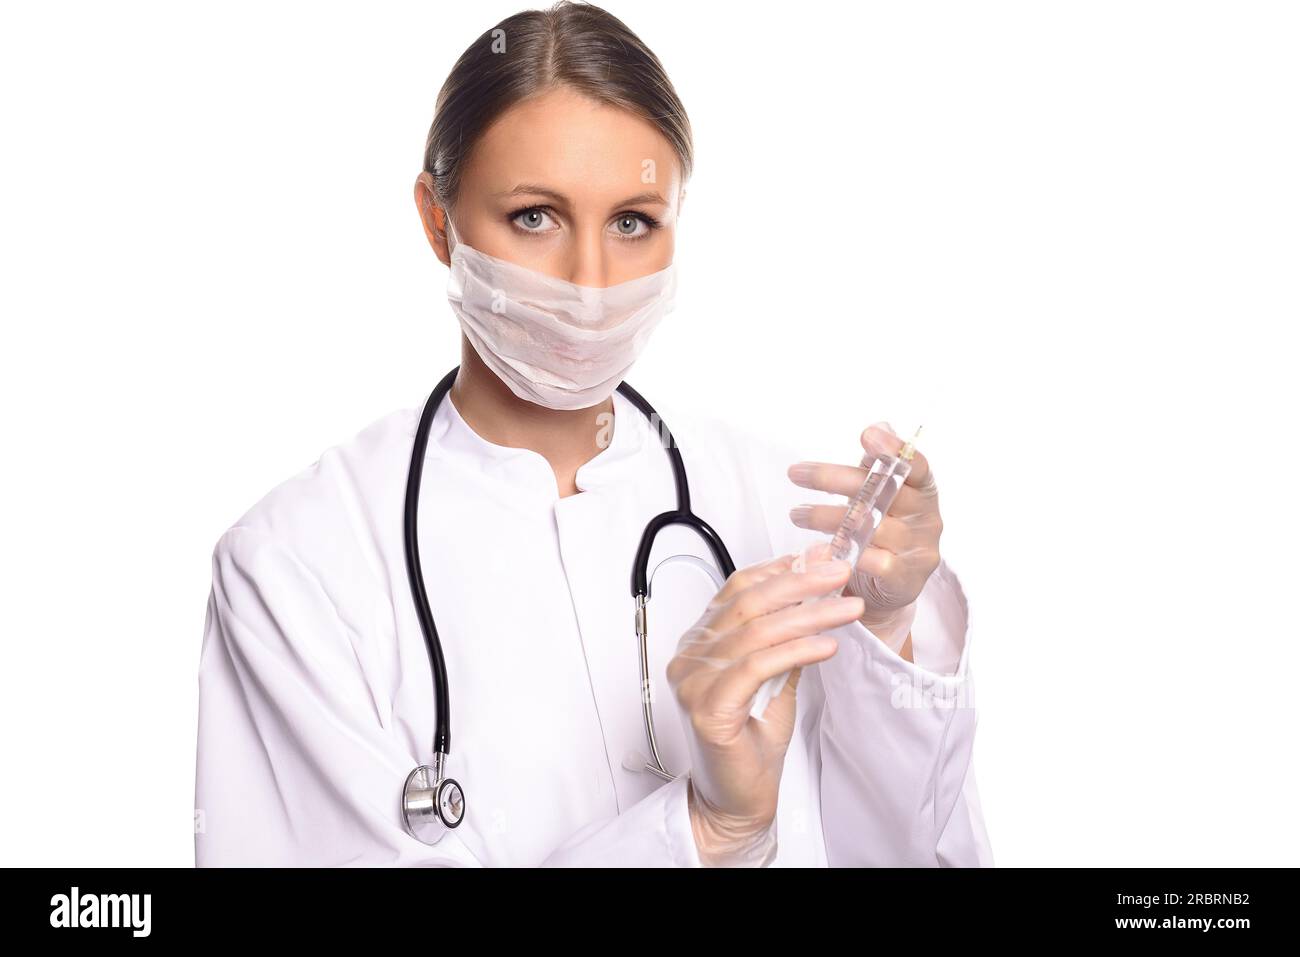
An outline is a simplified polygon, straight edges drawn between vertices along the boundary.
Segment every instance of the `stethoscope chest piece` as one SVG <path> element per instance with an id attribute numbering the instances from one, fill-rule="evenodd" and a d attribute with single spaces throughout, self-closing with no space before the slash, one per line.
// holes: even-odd
<path id="1" fill-rule="evenodd" d="M 422 764 L 409 774 L 403 790 L 403 818 L 406 829 L 413 837 L 428 845 L 436 844 L 446 830 L 457 827 L 464 819 L 465 803 L 463 789 L 454 779 L 446 778 L 439 780 L 434 768 Z"/>

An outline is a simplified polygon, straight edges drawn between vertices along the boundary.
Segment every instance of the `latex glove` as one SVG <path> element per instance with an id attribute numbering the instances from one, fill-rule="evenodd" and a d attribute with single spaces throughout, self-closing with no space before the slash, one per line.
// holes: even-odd
<path id="1" fill-rule="evenodd" d="M 775 855 L 775 815 L 784 759 L 794 730 L 798 676 L 802 667 L 831 657 L 838 647 L 835 638 L 821 632 L 853 622 L 864 613 L 864 601 L 856 596 L 832 598 L 802 606 L 803 598 L 828 595 L 846 583 L 852 569 L 844 560 L 798 572 L 791 570 L 794 555 L 786 555 L 733 572 L 706 608 L 698 622 L 683 635 L 667 668 L 667 679 L 682 710 L 689 718 L 686 735 L 692 758 L 689 787 L 692 825 L 701 860 L 706 866 L 766 865 Z M 750 702 L 765 680 L 791 670 L 792 678 L 769 707 L 765 723 L 749 717 Z"/>
<path id="2" fill-rule="evenodd" d="M 915 602 L 940 560 L 939 542 L 943 527 L 936 484 L 927 459 L 919 450 L 913 457 L 911 471 L 876 531 L 870 545 L 862 550 L 844 594 L 860 596 L 866 605 L 861 623 L 897 652 L 905 642 L 915 615 Z M 795 525 L 833 535 L 847 511 L 847 500 L 856 495 L 866 478 L 866 471 L 857 466 L 803 461 L 791 467 L 788 473 L 794 484 L 846 497 L 845 505 L 806 505 L 793 508 L 790 517 Z M 886 422 L 871 424 L 860 436 L 865 451 L 897 455 L 904 443 Z"/>

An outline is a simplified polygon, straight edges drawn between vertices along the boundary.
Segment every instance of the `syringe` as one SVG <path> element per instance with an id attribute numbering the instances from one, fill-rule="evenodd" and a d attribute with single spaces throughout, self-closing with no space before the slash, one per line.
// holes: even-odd
<path id="1" fill-rule="evenodd" d="M 844 560 L 855 568 L 862 550 L 869 546 L 876 530 L 911 471 L 916 442 L 921 430 L 919 426 L 913 438 L 904 443 L 896 455 L 880 450 L 867 450 L 859 467 L 868 473 L 859 490 L 850 501 L 844 517 L 829 543 L 819 542 L 807 547 L 796 556 L 791 570 L 803 572 L 810 558 L 817 561 Z M 750 715 L 761 720 L 768 705 L 785 687 L 791 673 L 787 671 L 766 681 L 756 694 Z M 802 600 L 804 605 L 827 598 L 839 597 L 845 589 L 841 586 L 832 593 Z"/>

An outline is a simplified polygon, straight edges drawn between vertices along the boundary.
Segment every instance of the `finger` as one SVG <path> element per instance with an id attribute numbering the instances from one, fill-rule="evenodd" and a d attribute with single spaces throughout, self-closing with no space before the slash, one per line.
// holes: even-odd
<path id="1" fill-rule="evenodd" d="M 848 624 L 862 617 L 866 610 L 863 599 L 856 596 L 829 597 L 806 604 L 794 605 L 759 617 L 734 630 L 724 633 L 714 648 L 709 653 L 711 657 L 732 660 L 740 658 L 762 649 Z"/>
<path id="2" fill-rule="evenodd" d="M 926 491 L 933 489 L 935 484 L 932 472 L 927 458 L 919 450 L 914 452 L 911 471 L 905 481 L 905 487 Z"/>
<path id="3" fill-rule="evenodd" d="M 852 569 L 849 563 L 843 560 L 831 562 L 817 562 L 808 566 L 805 571 L 789 570 L 769 577 L 736 594 L 729 602 L 717 609 L 710 622 L 710 627 L 723 632 L 739 627 L 749 621 L 809 598 L 825 595 L 846 584 Z"/>
<path id="4" fill-rule="evenodd" d="M 837 651 L 838 643 L 834 636 L 819 634 L 796 639 L 757 651 L 738 660 L 721 674 L 709 690 L 710 710 L 735 709 L 747 708 L 762 684 L 774 676 L 830 658 Z"/>
<path id="5" fill-rule="evenodd" d="M 925 523 L 916 521 L 921 515 L 899 515 L 891 508 L 890 513 L 883 518 L 871 538 L 872 543 L 897 552 L 905 548 L 918 529 L 925 527 Z M 805 506 L 793 508 L 790 514 L 791 521 L 798 527 L 823 532 L 830 535 L 837 533 L 848 509 L 840 506 Z M 852 535 L 860 545 L 865 529 L 865 525 Z"/>
<path id="6" fill-rule="evenodd" d="M 923 527 L 939 522 L 937 506 L 934 497 L 924 491 L 903 486 L 891 504 L 885 520 L 891 518 L 910 527 Z M 797 527 L 820 532 L 832 536 L 838 532 L 848 510 L 848 506 L 802 504 L 791 509 L 789 516 L 791 522 Z"/>
<path id="7" fill-rule="evenodd" d="M 800 505 L 791 509 L 789 516 L 792 523 L 798 527 L 833 534 L 837 531 L 847 512 L 847 506 L 827 505 Z"/>
<path id="8" fill-rule="evenodd" d="M 832 463 L 804 461 L 790 466 L 787 474 L 791 481 L 798 486 L 850 497 L 855 496 L 868 476 L 866 470 L 861 467 Z"/>
<path id="9" fill-rule="evenodd" d="M 834 542 L 829 540 L 810 543 L 797 554 L 794 562 L 791 567 L 791 572 L 807 572 L 812 565 L 837 560 L 834 551 Z"/>
<path id="10" fill-rule="evenodd" d="M 804 461 L 790 466 L 787 474 L 792 482 L 801 487 L 822 491 L 851 498 L 857 494 L 868 475 L 867 470 L 859 466 L 811 461 Z M 862 443 L 868 455 L 897 457 L 903 441 L 873 425 L 863 433 Z M 928 459 L 919 451 L 915 451 L 905 485 L 915 489 L 927 490 L 933 487 L 933 479 Z"/>
<path id="11" fill-rule="evenodd" d="M 862 432 L 861 443 L 868 454 L 878 455 L 883 454 L 893 457 L 898 457 L 904 443 L 886 423 L 875 423 Z M 905 481 L 905 485 L 918 489 L 929 489 L 934 483 L 928 460 L 919 450 L 914 450 L 911 462 L 911 470 Z"/>
<path id="12" fill-rule="evenodd" d="M 721 605 L 730 601 L 738 594 L 769 578 L 789 571 L 795 555 L 788 553 L 735 571 L 726 581 L 713 600 L 714 604 Z"/>

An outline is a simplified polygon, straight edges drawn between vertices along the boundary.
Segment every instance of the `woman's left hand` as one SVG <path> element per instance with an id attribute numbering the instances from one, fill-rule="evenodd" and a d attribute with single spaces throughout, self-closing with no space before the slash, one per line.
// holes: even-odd
<path id="1" fill-rule="evenodd" d="M 943 528 L 936 485 L 926 457 L 917 450 L 912 461 L 912 469 L 874 535 L 871 544 L 862 551 L 843 594 L 861 597 L 867 605 L 861 623 L 896 650 L 904 643 L 915 612 L 914 603 L 940 561 L 939 541 Z M 858 466 L 803 461 L 790 467 L 788 475 L 796 485 L 850 498 L 858 493 L 868 473 Z M 846 505 L 801 505 L 791 510 L 791 521 L 798 527 L 817 530 L 833 536 L 848 509 Z M 875 423 L 862 433 L 861 442 L 866 451 L 896 455 L 904 444 L 887 423 Z"/>

